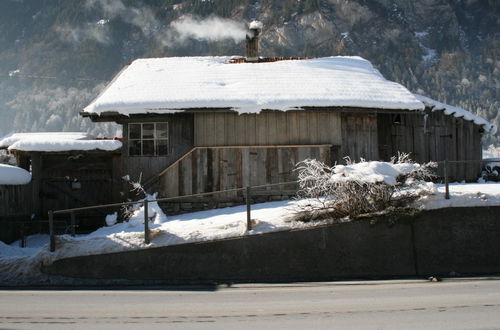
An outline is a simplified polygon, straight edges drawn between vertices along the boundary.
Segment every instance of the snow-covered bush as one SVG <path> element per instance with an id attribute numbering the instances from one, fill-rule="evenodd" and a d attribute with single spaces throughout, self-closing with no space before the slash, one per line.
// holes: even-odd
<path id="1" fill-rule="evenodd" d="M 127 222 L 131 226 L 136 226 L 144 224 L 144 204 L 139 203 L 122 207 L 122 215 L 123 221 Z M 141 178 L 136 181 L 132 181 L 128 175 L 127 175 L 122 178 L 132 186 L 131 192 L 135 192 L 138 198 L 137 202 L 143 202 L 146 200 L 151 201 L 156 200 L 157 194 L 148 194 L 144 189 L 141 183 Z M 167 217 L 157 202 L 148 202 L 148 219 L 155 224 L 159 224 L 167 221 Z M 113 226 L 117 221 L 117 213 L 106 215 L 106 224 L 109 226 Z"/>
<path id="2" fill-rule="evenodd" d="M 297 217 L 298 220 L 305 221 L 327 218 L 339 219 L 345 217 L 352 217 L 362 214 L 392 210 L 406 207 L 419 196 L 431 193 L 421 182 L 432 178 L 436 163 L 417 164 L 411 161 L 407 154 L 400 154 L 397 158 L 393 158 L 390 162 L 370 161 L 362 161 L 358 163 L 353 163 L 347 158 L 347 165 L 328 166 L 321 162 L 313 159 L 307 159 L 298 164 L 299 197 L 312 199 L 312 202 L 304 204 Z"/>

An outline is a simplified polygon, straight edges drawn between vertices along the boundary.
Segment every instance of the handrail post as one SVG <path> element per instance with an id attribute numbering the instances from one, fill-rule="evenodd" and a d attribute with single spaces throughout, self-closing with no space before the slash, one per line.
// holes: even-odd
<path id="1" fill-rule="evenodd" d="M 49 228 L 50 244 L 50 252 L 54 252 L 56 247 L 55 240 L 54 228 L 53 211 L 51 210 L 48 211 L 49 224 Z"/>
<path id="2" fill-rule="evenodd" d="M 446 158 L 444 161 L 444 171 L 445 189 L 445 199 L 450 199 L 449 186 L 448 169 L 448 161 Z"/>
<path id="3" fill-rule="evenodd" d="M 75 237 L 75 229 L 76 223 L 75 214 L 76 213 L 72 212 L 70 214 L 70 220 L 71 232 L 71 236 L 74 237 Z"/>
<path id="4" fill-rule="evenodd" d="M 144 201 L 144 238 L 145 244 L 149 244 L 150 242 L 149 230 L 148 221 L 149 223 L 148 211 L 149 205 L 148 207 L 149 202 L 146 198 Z"/>
<path id="5" fill-rule="evenodd" d="M 24 222 L 21 222 L 21 235 L 20 246 L 21 248 L 25 248 L 26 247 L 26 243 L 25 228 Z"/>
<path id="6" fill-rule="evenodd" d="M 246 191 L 245 196 L 246 204 L 247 222 L 247 231 L 249 231 L 252 229 L 251 220 L 251 207 L 250 203 L 251 195 L 251 190 L 250 186 L 246 186 Z"/>

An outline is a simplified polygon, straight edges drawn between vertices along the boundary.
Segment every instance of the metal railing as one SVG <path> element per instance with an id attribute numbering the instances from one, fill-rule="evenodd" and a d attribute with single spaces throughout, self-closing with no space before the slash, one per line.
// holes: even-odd
<path id="1" fill-rule="evenodd" d="M 172 197 L 160 198 L 152 200 L 134 201 L 129 202 L 115 203 L 92 206 L 52 211 L 48 211 L 50 242 L 50 251 L 55 251 L 56 243 L 54 229 L 54 215 L 59 214 L 70 214 L 71 227 L 71 235 L 75 236 L 76 218 L 76 212 L 88 210 L 92 210 L 105 208 L 129 206 L 139 204 L 143 204 L 144 208 L 144 240 L 146 244 L 150 244 L 149 221 L 148 207 L 150 202 L 166 202 L 195 197 L 199 197 L 236 192 L 244 192 L 246 208 L 246 223 L 247 231 L 251 230 L 251 208 L 252 190 L 277 186 L 296 184 L 299 181 L 291 181 L 287 182 L 252 186 L 209 192 L 186 195 Z M 436 161 L 437 164 L 443 164 L 444 168 L 445 199 L 450 199 L 449 184 L 449 168 L 450 164 L 466 163 L 486 163 L 491 161 L 483 160 L 465 160 L 461 161 L 451 160 L 445 160 L 443 161 Z"/>
<path id="2" fill-rule="evenodd" d="M 142 204 L 144 208 L 144 241 L 146 244 L 150 244 L 149 221 L 149 215 L 148 213 L 149 203 L 154 202 L 166 202 L 184 199 L 194 197 L 199 197 L 236 192 L 244 192 L 246 208 L 246 223 L 247 231 L 251 230 L 251 208 L 252 190 L 284 185 L 297 184 L 299 181 L 291 181 L 279 183 L 242 187 L 224 190 L 186 195 L 172 197 L 160 198 L 152 200 L 144 199 L 146 200 L 117 203 L 105 204 L 78 208 L 74 208 L 54 211 L 52 210 L 48 211 L 50 243 L 50 251 L 53 252 L 56 248 L 56 244 L 54 226 L 54 215 L 61 214 L 70 214 L 71 222 L 71 233 L 73 237 L 75 235 L 76 219 L 76 212 L 106 208 L 119 207 Z"/>
<path id="3" fill-rule="evenodd" d="M 480 164 L 492 162 L 491 160 L 449 160 L 445 159 L 444 161 L 436 161 L 435 163 L 444 165 L 443 166 L 443 176 L 445 187 L 445 199 L 450 199 L 449 180 L 450 165 L 453 164 Z"/>

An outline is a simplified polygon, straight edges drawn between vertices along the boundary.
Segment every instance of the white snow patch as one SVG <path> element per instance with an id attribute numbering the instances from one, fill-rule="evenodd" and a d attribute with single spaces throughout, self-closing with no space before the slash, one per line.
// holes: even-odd
<path id="1" fill-rule="evenodd" d="M 7 150 L 34 151 L 57 152 L 66 151 L 70 151 L 74 150 L 79 151 L 97 150 L 112 151 L 116 150 L 122 147 L 121 141 L 115 140 L 63 140 L 65 139 L 51 140 L 26 139 L 17 142 L 10 146 Z"/>
<path id="2" fill-rule="evenodd" d="M 397 182 L 397 178 L 399 175 L 406 174 L 419 167 L 419 164 L 413 163 L 392 164 L 387 162 L 372 161 L 368 162 L 362 162 L 350 165 L 338 165 L 334 167 L 334 173 L 331 177 L 331 180 L 336 181 L 352 181 L 370 183 L 375 183 L 384 182 L 389 185 L 395 185 Z"/>
<path id="3" fill-rule="evenodd" d="M 17 142 L 25 139 L 36 140 L 63 140 L 61 139 L 70 140 L 87 140 L 95 138 L 84 132 L 37 132 L 35 133 L 12 133 L 0 138 L 0 148 L 7 148 Z"/>
<path id="4" fill-rule="evenodd" d="M 21 168 L 14 166 L 4 164 L 0 164 L 0 185 L 23 185 L 27 184 L 31 182 L 31 174 L 27 171 Z"/>
<path id="5" fill-rule="evenodd" d="M 105 222 L 107 226 L 112 226 L 116 224 L 117 223 L 117 219 L 118 215 L 116 211 L 115 213 L 110 214 L 105 217 Z"/>
<path id="6" fill-rule="evenodd" d="M 474 184 L 468 183 L 453 183 L 449 185 L 450 193 L 450 199 L 445 199 L 445 186 L 442 184 L 436 185 L 436 192 L 434 195 L 424 196 L 416 204 L 417 208 L 427 210 L 451 207 L 468 207 L 491 206 L 500 206 L 500 183 L 478 183 Z"/>
<path id="7" fill-rule="evenodd" d="M 432 107 L 432 111 L 443 111 L 447 115 L 452 115 L 457 118 L 463 118 L 464 120 L 473 121 L 475 124 L 483 126 L 485 130 L 491 133 L 491 134 L 495 134 L 497 130 L 497 127 L 483 118 L 472 113 L 464 109 L 446 104 L 437 101 L 422 95 L 415 94 L 416 98 L 420 100 L 427 106 Z"/>
<path id="8" fill-rule="evenodd" d="M 271 109 L 284 111 L 306 107 L 324 107 L 339 106 L 372 108 L 424 110 L 424 104 L 401 85 L 387 80 L 372 66 L 370 62 L 359 57 L 332 57 L 304 60 L 291 60 L 266 63 L 228 63 L 232 57 L 174 57 L 168 58 L 138 59 L 123 70 L 113 81 L 84 111 L 90 113 L 100 114 L 111 111 L 126 115 L 138 113 L 165 113 L 193 108 L 230 108 L 242 113 L 257 113 L 264 109 Z"/>

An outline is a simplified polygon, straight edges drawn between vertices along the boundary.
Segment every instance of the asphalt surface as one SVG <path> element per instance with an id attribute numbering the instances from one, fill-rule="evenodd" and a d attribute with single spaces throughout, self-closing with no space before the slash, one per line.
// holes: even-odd
<path id="1" fill-rule="evenodd" d="M 0 329 L 203 329 L 430 329 L 489 329 L 500 328 L 500 279 L 470 279 L 466 280 L 445 280 L 441 282 L 417 281 L 350 282 L 310 283 L 279 285 L 238 285 L 230 287 L 182 288 L 159 288 L 144 290 L 112 290 L 108 289 L 80 290 L 0 290 Z"/>

